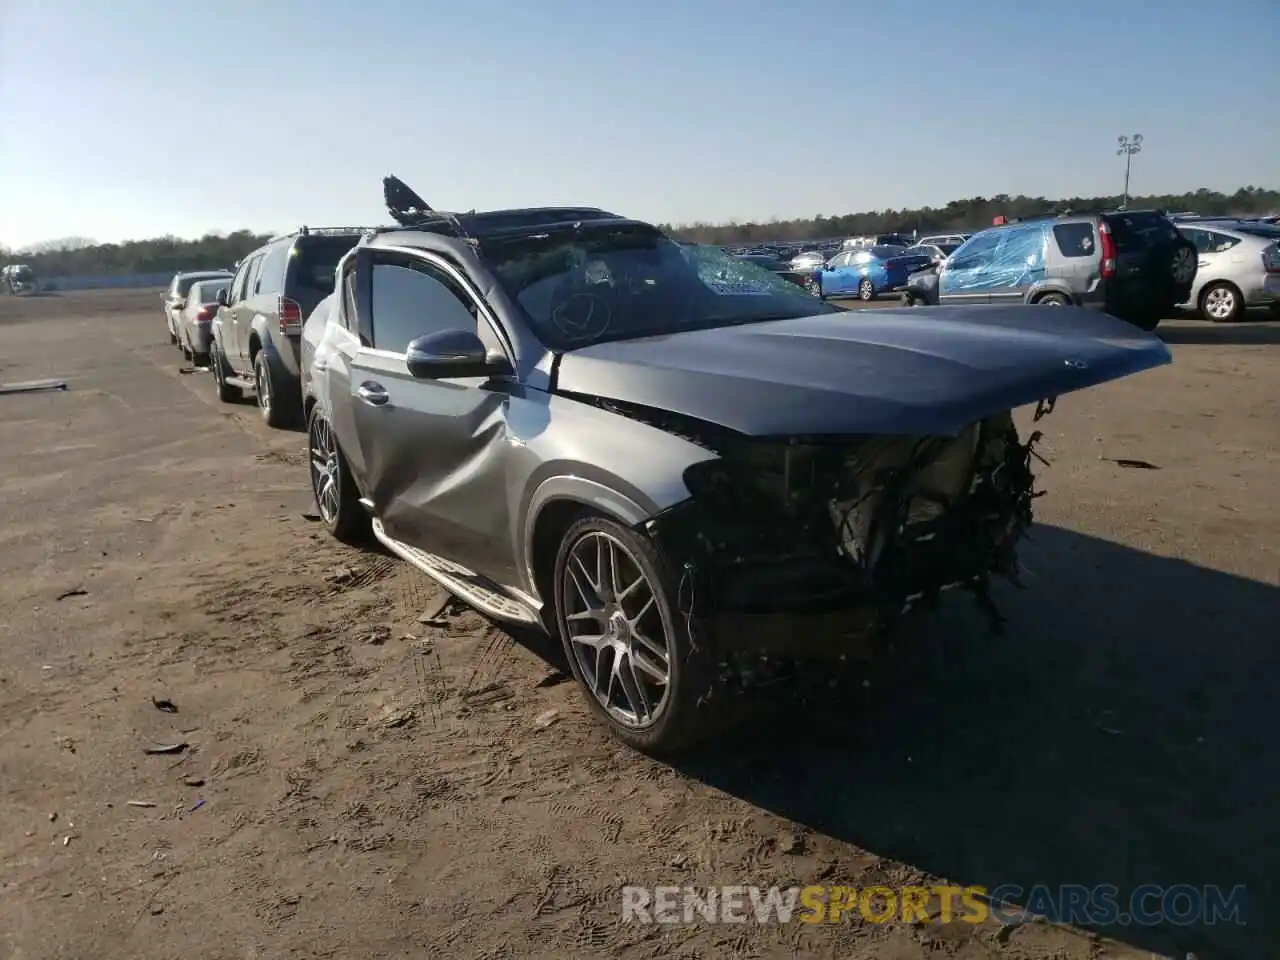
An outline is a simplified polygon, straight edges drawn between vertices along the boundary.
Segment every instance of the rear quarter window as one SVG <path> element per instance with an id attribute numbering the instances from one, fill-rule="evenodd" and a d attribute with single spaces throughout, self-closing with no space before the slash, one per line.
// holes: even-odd
<path id="1" fill-rule="evenodd" d="M 1058 250 L 1064 257 L 1073 258 L 1088 257 L 1094 255 L 1096 248 L 1093 225 L 1087 222 L 1079 223 L 1058 224 L 1053 227 L 1053 233 Z"/>

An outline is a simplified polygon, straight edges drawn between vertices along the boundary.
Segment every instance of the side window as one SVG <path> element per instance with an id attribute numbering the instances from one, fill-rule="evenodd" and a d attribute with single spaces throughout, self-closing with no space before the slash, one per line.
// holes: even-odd
<path id="1" fill-rule="evenodd" d="M 253 293 L 268 295 L 283 293 L 284 272 L 287 266 L 292 245 L 292 241 L 283 241 L 268 248 L 258 271 L 256 284 L 251 288 Z"/>
<path id="2" fill-rule="evenodd" d="M 1093 225 L 1089 222 L 1055 224 L 1053 231 L 1055 242 L 1060 253 L 1066 258 L 1081 258 L 1094 255 L 1096 248 Z"/>
<path id="3" fill-rule="evenodd" d="M 342 294 L 343 298 L 342 315 L 342 325 L 348 329 L 354 331 L 359 329 L 358 322 L 356 291 L 356 273 L 353 265 L 348 265 L 344 274 L 342 282 Z"/>
<path id="4" fill-rule="evenodd" d="M 1223 234 L 1210 231 L 1205 231 L 1208 239 L 1208 246 L 1205 252 L 1212 253 L 1219 253 L 1227 251 L 1241 242 L 1239 239 Z"/>
<path id="5" fill-rule="evenodd" d="M 1181 231 L 1186 239 L 1191 242 L 1200 253 L 1208 253 L 1211 241 L 1210 235 L 1207 231 L 1191 228 L 1185 228 Z"/>
<path id="6" fill-rule="evenodd" d="M 399 353 L 405 352 L 411 341 L 424 335 L 454 329 L 476 329 L 475 305 L 468 295 L 456 287 L 452 280 L 425 262 L 415 263 L 411 266 L 394 263 L 374 263 L 371 276 L 372 326 L 372 345 L 375 349 Z"/>
<path id="7" fill-rule="evenodd" d="M 229 304 L 234 304 L 244 299 L 248 286 L 249 277 L 256 259 L 255 255 L 250 255 L 241 263 L 232 283 L 229 299 Z"/>
<path id="8" fill-rule="evenodd" d="M 830 265 L 831 268 L 837 268 L 847 266 L 849 262 L 851 255 L 849 252 L 844 252 L 839 254 L 831 260 Z"/>
<path id="9" fill-rule="evenodd" d="M 976 234 L 953 253 L 950 265 L 954 268 L 971 268 L 981 266 L 995 251 L 1001 240 L 1002 233 L 998 231 Z"/>

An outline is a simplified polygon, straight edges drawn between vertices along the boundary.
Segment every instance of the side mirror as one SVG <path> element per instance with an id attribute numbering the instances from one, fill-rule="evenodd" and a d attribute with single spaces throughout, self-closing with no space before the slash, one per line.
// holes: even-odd
<path id="1" fill-rule="evenodd" d="M 416 378 L 429 380 L 510 375 L 513 371 L 510 363 L 504 355 L 489 352 L 477 334 L 470 330 L 446 330 L 417 338 L 409 344 L 406 354 L 406 364 L 410 374 Z"/>
<path id="2" fill-rule="evenodd" d="M 215 302 L 220 306 L 227 306 L 229 302 L 228 297 L 228 291 L 225 289 L 219 289 L 215 297 Z"/>

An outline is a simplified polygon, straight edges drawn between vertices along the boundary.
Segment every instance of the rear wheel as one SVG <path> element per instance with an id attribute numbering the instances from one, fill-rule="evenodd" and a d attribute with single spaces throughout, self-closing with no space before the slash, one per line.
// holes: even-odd
<path id="1" fill-rule="evenodd" d="M 1199 309 L 1204 318 L 1213 322 L 1231 322 L 1238 318 L 1243 308 L 1243 300 L 1239 291 L 1232 283 L 1216 282 L 1207 286 L 1202 292 L 1199 299 Z"/>
<path id="2" fill-rule="evenodd" d="M 875 296 L 875 290 L 874 285 L 869 278 L 863 278 L 860 282 L 857 289 L 858 298 L 863 301 L 872 301 Z"/>
<path id="3" fill-rule="evenodd" d="M 330 424 L 317 406 L 313 407 L 308 418 L 309 462 L 311 484 L 314 500 L 321 519 L 335 538 L 345 543 L 356 543 L 366 539 L 370 526 L 369 517 L 359 502 L 359 496 Z"/>
<path id="4" fill-rule="evenodd" d="M 675 604 L 678 582 L 654 543 L 629 528 L 603 517 L 587 516 L 570 525 L 561 542 L 554 571 L 556 621 L 568 661 L 591 710 L 625 743 L 644 752 L 668 752 L 688 746 L 709 730 L 706 716 L 700 716 L 698 698 L 709 689 L 708 657 L 704 648 L 697 647 Z"/>
<path id="5" fill-rule="evenodd" d="M 256 396 L 261 415 L 265 423 L 274 428 L 283 428 L 291 425 L 295 419 L 293 408 L 289 404 L 291 393 L 289 387 L 277 364 L 272 362 L 266 349 L 260 349 L 253 360 Z"/>
<path id="6" fill-rule="evenodd" d="M 821 281 L 817 277 L 809 279 L 806 283 L 806 290 L 814 296 L 820 299 L 825 299 L 825 294 L 823 293 Z"/>
<path id="7" fill-rule="evenodd" d="M 1039 298 L 1036 302 L 1037 305 L 1054 307 L 1069 306 L 1070 302 L 1064 295 L 1057 293 L 1048 293 Z"/>

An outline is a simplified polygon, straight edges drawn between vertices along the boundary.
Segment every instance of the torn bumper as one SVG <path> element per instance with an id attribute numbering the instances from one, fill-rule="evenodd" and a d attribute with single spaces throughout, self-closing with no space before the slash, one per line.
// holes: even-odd
<path id="1" fill-rule="evenodd" d="M 1006 436 L 985 445 L 965 495 L 932 519 L 902 524 L 871 572 L 839 553 L 831 543 L 811 542 L 778 549 L 784 538 L 780 530 L 771 538 L 754 538 L 751 523 L 731 523 L 692 499 L 652 519 L 645 528 L 680 575 L 679 609 L 720 661 L 734 654 L 800 658 L 833 657 L 862 659 L 874 656 L 894 625 L 909 609 L 934 603 L 942 592 L 958 588 L 972 593 L 995 627 L 1001 621 L 989 598 L 988 585 L 994 575 L 1017 582 L 1016 545 L 1032 518 L 1033 476 L 1029 465 L 1038 433 L 1022 444 L 1009 426 Z"/>

